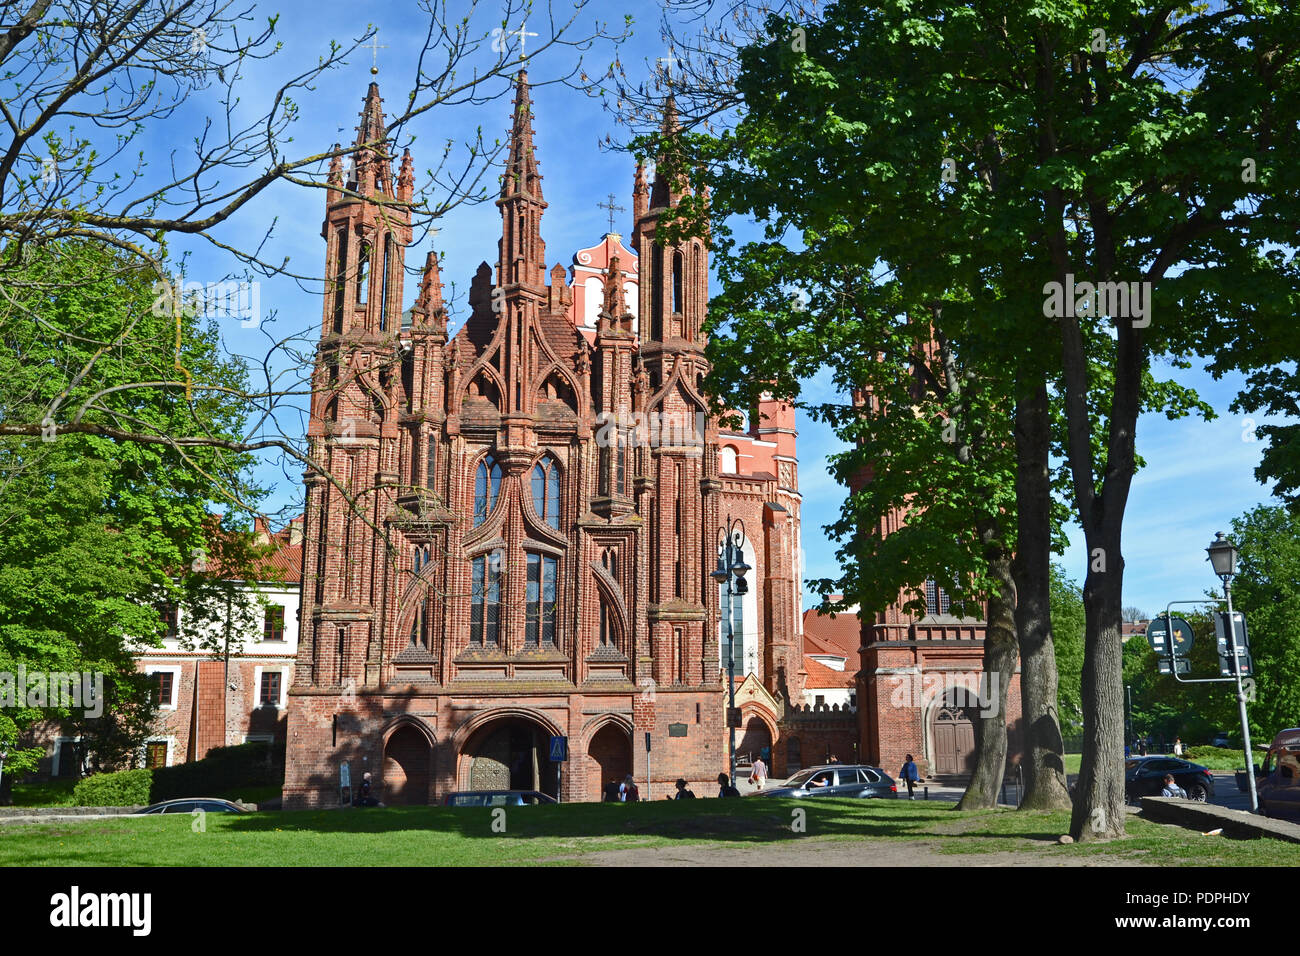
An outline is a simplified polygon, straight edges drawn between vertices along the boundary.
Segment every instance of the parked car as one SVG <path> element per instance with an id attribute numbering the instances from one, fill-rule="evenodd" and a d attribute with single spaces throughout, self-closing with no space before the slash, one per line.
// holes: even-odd
<path id="1" fill-rule="evenodd" d="M 1126 795 L 1130 802 L 1137 802 L 1142 796 L 1158 796 L 1163 788 L 1165 774 L 1172 774 L 1176 783 L 1186 792 L 1190 801 L 1207 802 L 1214 792 L 1213 775 L 1207 768 L 1183 759 L 1169 756 L 1149 756 L 1129 759 L 1125 763 Z"/>
<path id="2" fill-rule="evenodd" d="M 1256 784 L 1260 811 L 1267 817 L 1300 817 L 1300 728 L 1289 728 L 1278 733 L 1270 746 L 1262 768 L 1256 768 Z"/>
<path id="3" fill-rule="evenodd" d="M 1219 731 L 1211 738 L 1211 746 L 1222 748 L 1230 748 L 1232 745 L 1229 733 L 1225 731 Z"/>
<path id="4" fill-rule="evenodd" d="M 179 798 L 154 804 L 140 811 L 141 814 L 180 813 L 190 813 L 197 809 L 207 812 L 222 813 L 246 813 L 251 812 L 248 808 L 229 800 L 217 798 Z"/>
<path id="5" fill-rule="evenodd" d="M 446 794 L 443 800 L 444 806 L 459 807 L 498 807 L 557 804 L 556 800 L 547 794 L 536 791 L 508 790 L 481 790 L 477 791 L 459 791 Z"/>
<path id="6" fill-rule="evenodd" d="M 880 768 L 863 765 L 847 765 L 835 764 L 804 769 L 787 780 L 782 784 L 753 793 L 749 796 L 792 797 L 897 798 L 897 783 Z"/>

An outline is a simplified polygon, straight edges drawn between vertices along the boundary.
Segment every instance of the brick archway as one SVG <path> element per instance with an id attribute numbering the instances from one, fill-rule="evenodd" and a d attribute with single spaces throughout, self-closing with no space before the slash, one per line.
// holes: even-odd
<path id="1" fill-rule="evenodd" d="M 424 805 L 431 801 L 432 761 L 432 748 L 430 740 L 411 722 L 402 722 L 388 736 L 384 745 L 382 780 L 384 802 L 389 804 Z"/>
<path id="2" fill-rule="evenodd" d="M 477 790 L 537 790 L 558 798 L 556 765 L 549 760 L 549 737 L 556 734 L 556 729 L 550 724 L 534 717 L 529 712 L 503 711 L 484 715 L 465 727 L 456 735 L 459 741 L 457 781 L 460 789 Z"/>
<path id="3" fill-rule="evenodd" d="M 620 723 L 611 721 L 603 724 L 592 735 L 587 746 L 588 766 L 586 800 L 599 801 L 603 799 L 605 787 L 611 782 L 622 781 L 633 769 L 632 743 L 630 731 Z"/>

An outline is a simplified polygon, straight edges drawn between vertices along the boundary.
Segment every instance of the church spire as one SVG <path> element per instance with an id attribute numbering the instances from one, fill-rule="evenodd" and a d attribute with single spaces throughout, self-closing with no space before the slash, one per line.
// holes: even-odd
<path id="1" fill-rule="evenodd" d="M 655 179 L 649 205 L 653 209 L 675 206 L 685 193 L 684 178 L 676 167 L 675 157 L 661 149 L 656 161 Z M 664 143 L 674 142 L 681 130 L 674 96 L 670 94 L 665 103 L 661 133 Z"/>
<path id="2" fill-rule="evenodd" d="M 352 155 L 353 168 L 348 177 L 350 186 L 360 194 L 369 196 L 379 191 L 392 197 L 393 191 L 391 159 L 389 155 L 384 113 L 377 83 L 372 81 L 369 85 L 363 104 L 355 142 L 357 149 Z"/>
<path id="3" fill-rule="evenodd" d="M 545 245 L 540 234 L 540 219 L 547 205 L 542 197 L 541 180 L 533 142 L 532 107 L 526 71 L 521 69 L 517 80 L 513 119 L 506 168 L 502 178 L 501 196 L 496 202 L 502 213 L 502 237 L 499 244 L 498 283 L 503 287 L 516 284 L 538 287 L 545 285 Z"/>
<path id="4" fill-rule="evenodd" d="M 506 170 L 502 180 L 501 198 L 507 198 L 514 194 L 523 193 L 538 201 L 542 200 L 541 179 L 538 169 L 533 138 L 532 117 L 532 106 L 526 70 L 520 70 L 516 84 L 513 119 Z"/>

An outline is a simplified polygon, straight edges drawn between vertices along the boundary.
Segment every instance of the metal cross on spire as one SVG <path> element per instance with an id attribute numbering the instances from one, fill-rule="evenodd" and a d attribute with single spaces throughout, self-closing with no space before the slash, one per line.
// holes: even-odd
<path id="1" fill-rule="evenodd" d="M 611 192 L 608 196 L 608 202 L 595 204 L 600 208 L 608 209 L 609 227 L 609 232 L 613 234 L 615 225 L 615 211 L 621 212 L 625 211 L 625 207 L 615 204 L 616 195 Z"/>
<path id="2" fill-rule="evenodd" d="M 378 49 L 386 49 L 387 45 L 377 43 L 377 28 L 375 34 L 372 34 L 371 43 L 361 45 L 372 50 L 372 62 L 371 75 L 378 75 L 377 57 Z"/>
<path id="3" fill-rule="evenodd" d="M 525 50 L 527 36 L 539 36 L 538 33 L 526 31 L 526 19 L 518 30 L 514 31 L 509 31 L 510 34 L 519 36 L 520 40 L 520 60 L 526 59 Z"/>

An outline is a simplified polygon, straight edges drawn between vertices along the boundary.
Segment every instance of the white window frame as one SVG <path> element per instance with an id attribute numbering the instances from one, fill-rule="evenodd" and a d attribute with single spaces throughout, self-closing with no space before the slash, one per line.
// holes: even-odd
<path id="1" fill-rule="evenodd" d="M 52 757 L 51 776 L 55 778 L 60 777 L 60 766 L 62 759 L 63 746 L 65 743 L 78 744 L 82 743 L 83 737 L 74 737 L 60 736 L 56 738 Z"/>
<path id="2" fill-rule="evenodd" d="M 175 738 L 171 736 L 153 736 L 146 739 L 139 755 L 139 768 L 147 768 L 148 745 L 158 743 L 163 743 L 167 746 L 164 767 L 172 766 L 175 747 Z"/>
<path id="3" fill-rule="evenodd" d="M 253 690 L 251 708 L 255 710 L 264 706 L 261 701 L 261 680 L 264 672 L 277 672 L 281 674 L 280 699 L 276 705 L 277 709 L 283 711 L 287 706 L 287 696 L 290 668 L 286 666 L 255 666 L 254 671 Z"/>
<path id="4" fill-rule="evenodd" d="M 170 703 L 157 705 L 159 710 L 176 711 L 182 667 L 178 665 L 145 665 L 145 672 L 146 676 L 158 673 L 170 673 L 173 677 L 171 689 L 171 698 Z"/>

